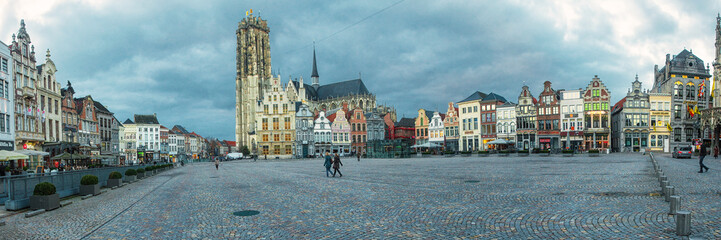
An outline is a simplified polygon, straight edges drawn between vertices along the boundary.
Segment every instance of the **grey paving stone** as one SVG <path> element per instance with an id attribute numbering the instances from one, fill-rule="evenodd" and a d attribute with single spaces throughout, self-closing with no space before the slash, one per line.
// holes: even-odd
<path id="1" fill-rule="evenodd" d="M 591 158 L 584 155 L 540 157 L 470 157 L 391 159 L 344 160 L 343 177 L 326 177 L 321 159 L 265 162 L 226 162 L 217 171 L 212 163 L 193 164 L 163 172 L 155 177 L 94 197 L 93 201 L 84 201 L 29 219 L 13 216 L 6 218 L 11 227 L 0 228 L 0 235 L 16 239 L 38 238 L 189 239 L 438 239 L 465 238 L 496 239 L 561 239 L 568 238 L 591 239 L 646 239 L 675 238 L 673 217 L 666 214 L 669 208 L 659 193 L 658 183 L 648 156 L 637 154 L 611 154 Z M 243 210 L 258 210 L 258 215 L 242 217 L 231 214 Z M 682 185 L 674 183 L 678 190 L 683 191 Z"/>

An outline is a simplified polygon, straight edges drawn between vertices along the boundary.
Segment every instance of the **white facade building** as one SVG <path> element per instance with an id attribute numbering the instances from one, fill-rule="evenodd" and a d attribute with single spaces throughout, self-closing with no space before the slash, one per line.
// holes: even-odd
<path id="1" fill-rule="evenodd" d="M 324 155 L 326 151 L 330 152 L 331 148 L 331 144 L 332 134 L 331 125 L 330 121 L 326 117 L 324 111 L 321 111 L 318 116 L 315 120 L 314 130 L 313 135 L 314 133 L 314 141 L 315 145 L 316 155 L 320 156 Z"/>
<path id="2" fill-rule="evenodd" d="M 503 139 L 510 142 L 515 144 L 516 140 L 516 104 L 509 102 L 505 102 L 503 105 L 497 106 L 496 111 L 497 139 Z"/>
<path id="3" fill-rule="evenodd" d="M 560 117 L 561 123 L 560 130 L 561 128 L 561 136 L 560 140 L 562 149 L 569 149 L 571 150 L 583 148 L 583 135 L 584 105 L 583 90 L 579 89 L 580 90 L 565 90 L 561 92 L 561 98 L 560 103 L 561 113 Z"/>
<path id="4" fill-rule="evenodd" d="M 429 137 L 429 142 L 434 144 L 443 145 L 445 139 L 444 130 L 444 124 L 442 116 L 436 111 L 431 119 L 428 127 Z"/>
<path id="5" fill-rule="evenodd" d="M 13 81 L 10 74 L 12 70 L 12 57 L 9 49 L 7 45 L 0 41 L 0 150 L 14 151 L 15 136 L 14 117 L 14 94 Z"/>

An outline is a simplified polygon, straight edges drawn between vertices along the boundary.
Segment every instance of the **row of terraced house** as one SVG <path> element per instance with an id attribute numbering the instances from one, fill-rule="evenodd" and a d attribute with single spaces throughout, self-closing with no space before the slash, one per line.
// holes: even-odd
<path id="1" fill-rule="evenodd" d="M 31 159 L 6 162 L 3 166 L 13 168 L 44 166 L 48 168 L 76 165 L 101 164 L 117 165 L 151 161 L 162 162 L 169 162 L 179 158 L 189 158 L 203 156 L 207 145 L 207 140 L 181 127 L 176 131 L 162 127 L 158 122 L 155 115 L 135 115 L 133 120 L 128 119 L 122 124 L 110 109 L 90 95 L 78 97 L 69 80 L 64 88 L 58 81 L 56 74 L 58 70 L 51 57 L 50 50 L 46 49 L 46 58 L 42 64 L 37 64 L 35 48 L 27 31 L 25 21 L 21 19 L 19 31 L 13 35 L 9 46 L 0 41 L 0 150 L 14 151 L 28 155 Z M 53 157 L 63 153 L 81 154 L 86 161 L 49 160 Z M 174 144 L 172 139 L 178 139 Z M 176 149 L 172 146 L 182 146 Z"/>

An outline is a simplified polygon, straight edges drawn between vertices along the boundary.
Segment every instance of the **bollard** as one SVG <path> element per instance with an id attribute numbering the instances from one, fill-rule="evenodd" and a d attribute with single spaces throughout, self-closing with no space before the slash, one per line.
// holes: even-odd
<path id="1" fill-rule="evenodd" d="M 666 185 L 667 187 L 669 185 L 668 181 L 662 181 L 661 183 L 661 187 L 662 193 L 666 194 L 665 193 L 665 191 Z"/>
<path id="2" fill-rule="evenodd" d="M 664 196 L 666 202 L 670 202 L 670 197 L 674 195 L 674 190 L 675 190 L 673 186 L 666 186 Z"/>
<path id="3" fill-rule="evenodd" d="M 674 195 L 670 197 L 670 210 L 668 214 L 670 215 L 674 215 L 679 211 L 680 205 L 680 196 Z"/>
<path id="4" fill-rule="evenodd" d="M 667 181 L 668 180 L 666 176 L 663 176 L 659 177 L 659 182 Z"/>
<path id="5" fill-rule="evenodd" d="M 691 221 L 691 216 L 689 211 L 677 211 L 677 214 L 675 215 L 676 227 L 676 232 L 677 236 L 689 236 L 691 231 L 690 226 Z"/>

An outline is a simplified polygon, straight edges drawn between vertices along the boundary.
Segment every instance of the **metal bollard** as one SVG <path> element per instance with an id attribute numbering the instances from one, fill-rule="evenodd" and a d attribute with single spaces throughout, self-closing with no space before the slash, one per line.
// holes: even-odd
<path id="1" fill-rule="evenodd" d="M 676 193 L 674 193 L 675 190 L 673 186 L 666 186 L 664 196 L 666 202 L 670 202 L 670 196 L 672 196 Z"/>
<path id="2" fill-rule="evenodd" d="M 670 215 L 674 215 L 679 211 L 680 205 L 680 196 L 674 195 L 673 194 L 670 198 L 670 210 L 668 214 Z"/>
<path id="3" fill-rule="evenodd" d="M 677 236 L 689 236 L 691 231 L 690 227 L 691 221 L 691 216 L 689 211 L 677 211 L 677 214 L 675 215 L 676 227 L 676 232 Z"/>
<path id="4" fill-rule="evenodd" d="M 669 179 L 665 176 L 660 176 L 659 178 L 659 182 L 667 181 Z"/>
<path id="5" fill-rule="evenodd" d="M 665 189 L 667 185 L 668 187 L 669 182 L 668 184 L 668 181 L 662 181 L 661 183 L 661 187 L 662 193 L 666 194 L 665 193 Z"/>

